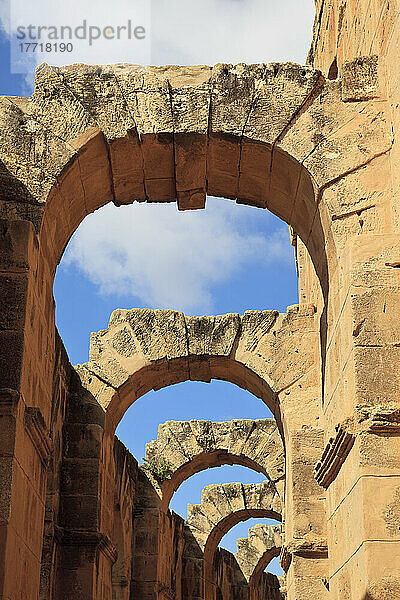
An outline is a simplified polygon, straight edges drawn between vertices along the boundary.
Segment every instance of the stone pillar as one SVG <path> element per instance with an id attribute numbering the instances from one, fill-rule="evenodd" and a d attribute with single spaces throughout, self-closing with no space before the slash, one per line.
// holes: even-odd
<path id="1" fill-rule="evenodd" d="M 43 294 L 38 300 L 35 281 L 38 274 L 38 246 L 33 225 L 26 221 L 10 221 L 2 219 L 0 223 L 0 469 L 0 597 L 7 598 L 19 597 L 28 600 L 37 600 L 39 591 L 46 485 L 46 471 L 50 445 L 48 431 L 51 400 L 51 381 L 46 381 L 46 375 L 52 372 L 52 357 L 51 342 L 47 338 L 44 311 L 42 307 Z M 46 361 L 45 372 L 41 368 Z M 40 327 L 34 330 L 39 321 Z M 47 359 L 40 362 L 40 357 Z"/>
<path id="2" fill-rule="evenodd" d="M 112 600 L 112 566 L 117 558 L 117 552 L 109 536 L 101 530 L 102 482 L 111 467 L 108 463 L 112 454 L 108 453 L 104 439 L 104 411 L 90 393 L 81 388 L 77 376 L 72 381 L 64 430 L 64 452 L 61 479 L 61 512 L 62 542 L 61 559 L 57 574 L 57 600 Z M 108 506 L 109 511 L 113 512 L 114 489 Z"/>
<path id="3" fill-rule="evenodd" d="M 62 556 L 57 578 L 56 598 L 60 600 L 112 600 L 112 589 L 111 568 L 117 557 L 115 547 L 107 536 L 94 532 L 79 530 L 64 531 L 62 539 Z"/>
<path id="4" fill-rule="evenodd" d="M 37 600 L 39 591 L 46 485 L 46 470 L 50 447 L 50 442 L 40 409 L 27 407 L 19 393 L 14 390 L 1 389 L 0 394 L 0 597 L 5 598 L 23 597 L 29 600 Z"/>
<path id="5" fill-rule="evenodd" d="M 348 248 L 342 286 L 340 316 L 328 345 L 327 397 L 324 405 L 327 439 L 326 449 L 317 468 L 317 477 L 327 490 L 327 513 L 330 565 L 329 581 L 331 598 L 337 600 L 388 600 L 400 596 L 400 404 L 399 400 L 400 380 L 400 318 L 400 236 L 392 234 L 358 237 Z"/>
<path id="6" fill-rule="evenodd" d="M 156 600 L 159 586 L 158 575 L 159 532 L 160 514 L 159 508 L 160 502 L 160 497 L 143 471 L 139 469 L 137 493 L 136 491 L 137 502 L 135 509 L 133 524 L 134 534 L 134 545 L 132 573 L 132 597 L 147 600 Z M 160 594 L 160 598 L 164 597 Z"/>
<path id="7" fill-rule="evenodd" d="M 297 312 L 291 311 L 292 318 L 281 344 L 286 352 L 279 368 L 289 373 L 278 396 L 283 423 L 285 446 L 285 497 L 283 521 L 284 542 L 281 559 L 282 568 L 287 572 L 287 600 L 326 600 L 329 596 L 325 583 L 328 575 L 325 492 L 317 483 L 314 477 L 314 467 L 323 450 L 324 444 L 324 434 L 321 423 L 322 388 L 321 383 L 321 373 L 320 316 L 314 312 L 313 307 L 301 306 Z"/>
<path id="8" fill-rule="evenodd" d="M 324 491 L 315 480 L 313 474 L 314 466 L 323 449 L 324 438 L 322 430 L 310 427 L 292 432 L 286 443 L 287 458 L 286 469 L 284 548 L 281 557 L 281 564 L 287 575 L 286 586 L 287 600 L 321 600 L 329 598 L 328 590 L 326 586 L 328 571 L 328 556 L 326 535 L 325 496 Z"/>

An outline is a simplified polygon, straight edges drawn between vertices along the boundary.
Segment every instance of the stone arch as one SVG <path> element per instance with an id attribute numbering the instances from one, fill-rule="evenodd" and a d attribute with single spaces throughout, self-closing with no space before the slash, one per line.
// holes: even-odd
<path id="1" fill-rule="evenodd" d="M 0 194 L 7 202 L 7 215 L 32 221 L 38 230 L 42 255 L 52 276 L 71 235 L 86 215 L 109 202 L 119 205 L 139 201 L 178 202 L 179 209 L 204 208 L 206 193 L 266 208 L 291 225 L 307 247 L 326 295 L 328 287 L 328 262 L 333 260 L 334 250 L 328 215 L 330 207 L 319 202 L 323 190 L 391 148 L 391 135 L 382 110 L 371 120 L 371 111 L 360 111 L 356 103 L 342 101 L 342 81 L 325 81 L 321 73 L 308 66 L 272 63 L 255 65 L 224 65 L 193 67 L 139 67 L 134 65 L 50 67 L 44 64 L 36 70 L 35 93 L 29 98 L 1 97 Z M 351 131 L 344 126 L 352 121 Z"/>
<path id="2" fill-rule="evenodd" d="M 40 236 L 52 273 L 72 232 L 87 214 L 112 201 L 118 205 L 139 201 L 177 201 L 180 209 L 204 207 L 206 193 L 236 199 L 269 209 L 288 222 L 293 219 L 295 199 L 310 205 L 306 225 L 299 219 L 296 228 L 306 244 L 316 212 L 315 191 L 307 168 L 277 143 L 292 125 L 297 114 L 307 106 L 321 88 L 323 80 L 319 72 L 307 67 L 288 64 L 218 65 L 214 67 L 161 67 L 143 68 L 132 65 L 54 68 L 43 65 L 37 70 L 35 92 L 31 98 L 23 101 L 3 98 L 2 112 L 8 126 L 4 134 L 3 181 L 9 185 L 13 181 L 13 191 L 34 203 L 46 203 Z M 34 137 L 38 150 L 33 160 L 28 148 Z M 17 129 L 20 143 L 14 144 Z"/>
<path id="3" fill-rule="evenodd" d="M 319 331 L 315 308 L 311 306 L 302 307 L 290 307 L 285 315 L 275 311 L 248 311 L 242 316 L 233 313 L 214 317 L 188 317 L 177 311 L 143 309 L 117 310 L 112 313 L 108 328 L 91 335 L 89 362 L 75 367 L 83 386 L 102 406 L 106 414 L 106 431 L 113 434 L 118 423 L 129 406 L 146 392 L 188 380 L 209 382 L 213 379 L 220 379 L 236 384 L 263 400 L 273 413 L 282 434 L 281 393 L 286 403 L 289 399 L 288 388 L 302 395 L 309 385 L 313 385 L 313 394 L 318 396 L 319 366 Z M 296 405 L 296 416 L 306 422 L 313 418 L 308 404 L 303 415 Z"/>
<path id="4" fill-rule="evenodd" d="M 187 536 L 190 540 L 187 545 L 190 559 L 199 563 L 203 572 L 203 597 L 207 599 L 212 597 L 211 590 L 214 585 L 214 560 L 216 549 L 223 536 L 235 525 L 252 517 L 266 517 L 282 521 L 282 503 L 275 487 L 271 482 L 266 481 L 261 484 L 243 484 L 239 483 L 215 484 L 205 487 L 203 491 L 200 504 L 189 505 L 186 526 Z"/>
<path id="5" fill-rule="evenodd" d="M 188 513 L 186 524 L 200 548 L 204 551 L 205 557 L 211 557 L 223 536 L 235 525 L 241 521 L 258 516 L 263 516 L 280 521 L 282 520 L 282 503 L 274 484 L 266 481 L 259 484 L 248 484 L 236 483 L 214 484 L 205 487 L 202 492 L 201 503 L 188 506 Z"/>
<path id="6" fill-rule="evenodd" d="M 182 482 L 195 473 L 224 464 L 238 464 L 262 473 L 274 484 L 283 487 L 285 468 L 285 459 L 283 443 L 275 421 L 270 419 L 252 421 L 244 419 L 224 422 L 217 422 L 193 420 L 189 421 L 169 421 L 159 426 L 157 439 L 146 445 L 146 461 L 157 464 L 161 457 L 170 463 L 170 477 L 161 484 L 161 510 L 166 511 L 173 493 L 178 489 Z"/>
<path id="7" fill-rule="evenodd" d="M 237 551 L 235 557 L 242 571 L 249 583 L 250 591 L 250 600 L 254 600 L 255 590 L 258 586 L 262 574 L 269 563 L 273 558 L 279 556 L 283 544 L 282 535 L 282 527 L 279 525 L 271 525 L 259 524 L 249 529 L 248 538 L 239 538 L 237 541 Z"/>

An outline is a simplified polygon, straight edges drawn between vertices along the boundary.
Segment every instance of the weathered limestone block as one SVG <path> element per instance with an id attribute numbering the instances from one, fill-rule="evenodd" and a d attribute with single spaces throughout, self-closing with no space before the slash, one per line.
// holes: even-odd
<path id="1" fill-rule="evenodd" d="M 341 96 L 341 83 L 327 81 L 321 91 L 318 100 L 299 116 L 295 127 L 288 130 L 279 145 L 281 149 L 293 156 L 311 172 L 319 187 L 325 187 L 332 181 L 352 171 L 390 149 L 393 144 L 385 106 L 372 101 L 366 105 L 355 103 L 343 103 Z"/>
<path id="2" fill-rule="evenodd" d="M 74 148 L 60 138 L 54 133 L 43 126 L 32 116 L 24 110 L 26 103 L 25 99 L 19 103 L 15 102 L 10 98 L 0 97 L 0 120 L 2 124 L 2 133 L 0 143 L 0 158 L 6 170 L 11 174 L 19 173 L 18 180 L 22 183 L 15 182 L 17 189 L 21 191 L 21 183 L 25 193 L 20 200 L 29 202 L 44 201 L 51 189 L 56 184 L 57 176 L 75 154 Z"/>
<path id="3" fill-rule="evenodd" d="M 373 98 L 377 96 L 378 72 L 378 55 L 370 55 L 372 56 L 360 57 L 355 60 L 344 63 L 342 69 L 342 99 L 345 101 L 364 101 Z"/>
<path id="4" fill-rule="evenodd" d="M 188 350 L 190 354 L 200 354 L 224 356 L 229 356 L 232 351 L 233 345 L 239 333 L 241 324 L 241 319 L 239 314 L 233 314 L 221 315 L 214 317 L 185 317 L 189 346 Z"/>
<path id="5" fill-rule="evenodd" d="M 243 134 L 247 138 L 272 144 L 276 141 L 298 112 L 302 109 L 319 82 L 320 74 L 309 67 L 301 67 L 292 63 L 281 64 L 274 63 L 266 65 L 257 65 L 258 68 L 263 67 L 260 79 L 260 84 L 257 80 L 253 102 Z"/>
<path id="6" fill-rule="evenodd" d="M 92 371 L 84 365 L 76 365 L 75 369 L 83 387 L 89 391 L 88 396 L 90 396 L 105 410 L 115 393 L 115 389 L 112 385 L 96 375 L 94 370 Z"/>
<path id="7" fill-rule="evenodd" d="M 34 93 L 29 101 L 25 106 L 27 112 L 46 128 L 54 131 L 55 135 L 62 139 L 71 142 L 86 131 L 89 127 L 96 127 L 95 112 L 91 113 L 84 104 L 85 98 L 81 98 L 70 84 L 73 83 L 74 72 L 70 69 L 62 69 L 50 66 L 44 63 L 37 68 L 35 75 L 35 88 Z M 85 74 L 90 82 L 93 83 L 93 68 L 87 67 Z M 79 76 L 75 70 L 75 79 Z M 89 92 L 89 85 L 87 91 Z"/>

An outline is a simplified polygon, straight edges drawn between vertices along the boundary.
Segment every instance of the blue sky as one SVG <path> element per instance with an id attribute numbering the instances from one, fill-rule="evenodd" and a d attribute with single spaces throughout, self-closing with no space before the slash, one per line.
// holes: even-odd
<path id="1" fill-rule="evenodd" d="M 73 364 L 87 361 L 90 332 L 105 328 L 114 308 L 150 307 L 179 309 L 189 314 L 217 314 L 271 308 L 285 311 L 287 306 L 298 302 L 297 277 L 286 225 L 266 211 L 237 205 L 229 200 L 208 198 L 206 211 L 178 213 L 175 205 L 136 205 L 118 208 L 109 205 L 85 219 L 72 238 L 57 271 L 54 288 L 56 303 L 56 322 Z M 71 56 L 75 62 L 150 62 L 154 64 L 213 64 L 217 62 L 249 62 L 290 61 L 304 63 L 311 42 L 314 0 L 151 0 L 151 14 L 138 10 L 144 20 L 149 19 L 149 35 L 145 44 L 136 53 L 128 43 L 113 44 L 99 40 L 92 48 L 79 46 Z M 224 382 L 200 383 L 188 382 L 145 395 L 129 409 L 118 427 L 117 434 L 139 461 L 144 455 L 144 444 L 156 437 L 158 424 L 167 420 L 254 418 L 271 418 L 266 406 L 248 393 Z M 43 16 L 43 22 L 69 23 L 69 19 L 98 19 L 102 24 L 112 22 L 107 1 L 88 1 L 83 12 L 79 0 L 61 4 L 42 0 L 33 3 L 26 0 L 12 0 L 13 22 Z M 201 488 L 210 483 L 235 481 L 259 482 L 263 477 L 244 467 L 222 467 L 200 473 L 186 481 L 174 496 L 170 507 L 185 517 L 187 504 L 200 502 Z M 30 95 L 33 87 L 33 63 L 43 61 L 43 56 L 31 57 L 26 74 L 14 74 L 10 65 L 10 5 L 0 0 L 0 17 L 5 30 L 0 37 L 0 93 L 4 95 Z M 247 528 L 263 520 L 257 519 L 240 524 L 231 530 L 221 545 L 235 552 L 237 537 L 247 537 Z M 132 17 L 133 1 L 114 0 L 112 18 L 120 22 Z M 68 56 L 53 52 L 44 57 L 49 64 L 69 64 Z M 275 560 L 270 570 L 280 572 Z"/>

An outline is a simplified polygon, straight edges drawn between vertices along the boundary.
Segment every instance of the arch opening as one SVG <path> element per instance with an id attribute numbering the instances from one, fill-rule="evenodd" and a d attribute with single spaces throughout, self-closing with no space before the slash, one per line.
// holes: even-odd
<path id="1" fill-rule="evenodd" d="M 250 509 L 240 510 L 232 513 L 215 526 L 209 535 L 204 550 L 204 599 L 212 598 L 212 589 L 216 586 L 216 582 L 215 578 L 216 570 L 215 560 L 217 556 L 216 551 L 223 536 L 233 527 L 242 521 L 245 521 L 251 518 L 266 518 L 281 522 L 282 518 L 281 514 L 273 510 L 252 508 Z M 256 589 L 263 571 L 261 571 L 249 586 L 250 591 Z M 270 560 L 280 553 L 276 550 L 271 552 Z"/>
<path id="2" fill-rule="evenodd" d="M 282 221 L 273 215 L 248 206 L 238 205 L 227 199 L 208 198 L 206 211 L 177 211 L 174 204 L 137 203 L 133 205 L 118 207 L 109 204 L 85 218 L 72 237 L 56 271 L 54 286 L 54 295 L 56 302 L 56 322 L 72 363 L 82 363 L 88 359 L 87 341 L 91 332 L 102 329 L 115 307 L 157 308 L 178 310 L 191 315 L 242 313 L 248 310 L 261 310 L 268 306 L 285 313 L 288 305 L 298 304 L 298 279 L 296 271 L 294 251 L 288 229 Z M 279 286 L 274 284 L 279 278 Z"/>
<path id="3" fill-rule="evenodd" d="M 106 407 L 106 430 L 109 434 L 113 434 L 127 410 L 138 398 L 152 390 L 157 391 L 166 387 L 187 381 L 209 382 L 214 379 L 231 383 L 261 399 L 274 416 L 280 429 L 281 427 L 281 420 L 275 394 L 265 380 L 242 364 L 233 360 L 229 357 L 223 356 L 210 357 L 206 356 L 189 356 L 185 358 L 163 359 L 152 364 L 141 368 L 131 376 L 126 381 L 111 398 Z"/>
<path id="4" fill-rule="evenodd" d="M 216 198 L 230 198 L 241 204 L 267 210 L 292 227 L 309 251 L 325 297 L 327 297 L 327 266 L 325 236 L 318 210 L 315 185 L 308 170 L 292 156 L 277 146 L 243 137 L 213 135 L 208 139 L 190 134 L 181 134 L 181 144 L 192 152 L 191 169 L 198 161 L 197 168 L 204 162 L 204 156 L 196 154 L 203 145 L 208 148 L 206 188 L 184 200 L 178 198 L 178 209 L 204 209 L 206 193 Z M 138 190 L 143 183 L 143 173 L 135 173 L 134 169 L 124 176 L 123 200 L 117 201 L 110 185 L 109 172 L 110 168 L 102 134 L 94 130 L 88 133 L 93 137 L 78 139 L 79 157 L 72 158 L 63 168 L 56 185 L 50 189 L 44 210 L 39 236 L 44 258 L 53 277 L 69 240 L 79 225 L 88 215 L 111 202 L 119 206 L 129 204 L 135 201 L 164 202 L 176 202 L 177 177 L 170 173 L 170 179 L 163 177 L 151 179 L 154 184 L 154 193 L 142 197 Z M 172 137 L 164 141 L 163 136 L 146 134 L 142 138 L 141 147 L 153 164 L 165 169 L 165 153 L 172 152 Z M 127 160 L 120 150 L 113 158 L 112 168 L 114 176 L 127 167 L 120 162 Z M 118 144 L 131 150 L 130 136 L 118 140 Z M 237 172 L 238 152 L 241 156 L 240 173 Z M 188 170 L 187 180 L 196 176 Z"/>

